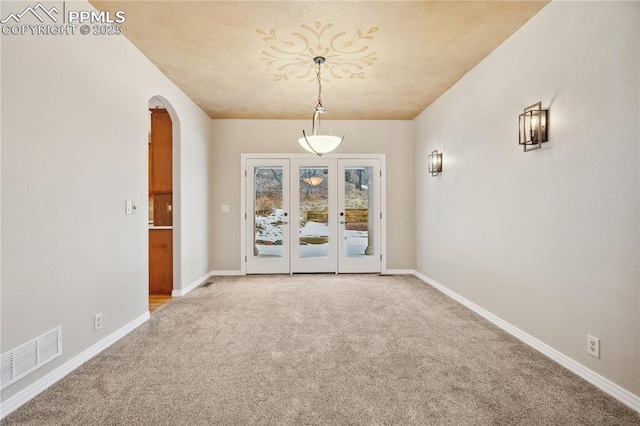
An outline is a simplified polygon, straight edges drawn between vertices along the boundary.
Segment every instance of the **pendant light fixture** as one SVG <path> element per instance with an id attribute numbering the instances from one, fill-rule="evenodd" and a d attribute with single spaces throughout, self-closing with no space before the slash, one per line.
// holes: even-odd
<path id="1" fill-rule="evenodd" d="M 307 135 L 303 129 L 303 137 L 298 140 L 299 144 L 306 150 L 320 156 L 334 150 L 341 144 L 344 139 L 344 133 L 342 138 L 329 134 L 322 134 L 321 124 L 322 120 L 322 115 L 326 115 L 326 109 L 322 106 L 321 95 L 322 88 L 321 83 L 321 66 L 326 61 L 324 57 L 318 56 L 313 59 L 316 66 L 316 72 L 318 84 L 318 103 L 314 110 L 312 121 L 312 130 L 311 135 Z M 323 120 L 328 122 L 328 119 Z"/>

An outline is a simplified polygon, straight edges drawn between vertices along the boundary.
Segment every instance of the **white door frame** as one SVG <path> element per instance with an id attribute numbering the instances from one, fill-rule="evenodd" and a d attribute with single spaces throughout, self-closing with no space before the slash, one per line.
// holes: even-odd
<path id="1" fill-rule="evenodd" d="M 242 275 L 246 275 L 247 271 L 246 263 L 247 255 L 247 231 L 246 220 L 248 220 L 246 185 L 247 163 L 247 159 L 317 159 L 318 157 L 313 154 L 286 154 L 245 153 L 241 155 L 241 204 L 240 213 L 241 233 L 240 237 L 241 255 L 240 259 L 241 265 L 240 270 Z M 345 159 L 380 159 L 381 178 L 380 183 L 381 216 L 380 225 L 380 252 L 382 256 L 381 265 L 381 274 L 387 273 L 386 234 L 386 158 L 385 154 L 326 154 L 322 156 L 326 158 Z"/>

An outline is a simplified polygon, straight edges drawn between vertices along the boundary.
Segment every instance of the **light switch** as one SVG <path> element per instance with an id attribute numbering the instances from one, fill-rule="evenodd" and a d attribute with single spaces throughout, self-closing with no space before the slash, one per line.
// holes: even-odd
<path id="1" fill-rule="evenodd" d="M 229 211 L 229 205 L 221 205 L 221 212 L 224 213 L 228 213 Z"/>
<path id="2" fill-rule="evenodd" d="M 133 214 L 133 201 L 126 201 L 125 204 L 125 213 L 126 215 L 130 215 Z"/>

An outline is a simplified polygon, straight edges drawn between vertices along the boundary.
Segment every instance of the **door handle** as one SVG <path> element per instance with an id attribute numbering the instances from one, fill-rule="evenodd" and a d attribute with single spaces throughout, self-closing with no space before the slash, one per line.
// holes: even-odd
<path id="1" fill-rule="evenodd" d="M 287 221 L 283 221 L 282 223 L 286 225 L 286 224 L 290 223 Z"/>
<path id="2" fill-rule="evenodd" d="M 345 221 L 339 221 L 340 224 L 345 224 Z"/>

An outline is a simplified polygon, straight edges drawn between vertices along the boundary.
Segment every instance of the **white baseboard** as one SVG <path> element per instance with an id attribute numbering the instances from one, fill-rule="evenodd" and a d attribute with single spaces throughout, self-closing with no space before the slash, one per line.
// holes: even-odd
<path id="1" fill-rule="evenodd" d="M 381 274 L 383 275 L 414 275 L 415 271 L 411 269 L 388 269 Z"/>
<path id="2" fill-rule="evenodd" d="M 246 275 L 246 273 L 240 270 L 215 270 L 217 271 L 212 271 L 211 274 L 213 276 L 235 276 Z"/>
<path id="3" fill-rule="evenodd" d="M 120 339 L 149 319 L 150 315 L 148 311 L 90 347 L 46 375 L 40 379 L 6 400 L 1 402 L 0 407 L 0 419 L 5 417 L 23 405 L 55 383 Z"/>
<path id="4" fill-rule="evenodd" d="M 180 297 L 185 295 L 197 287 L 213 275 L 211 271 L 197 279 L 188 285 L 186 288 L 178 290 L 173 289 L 171 296 L 174 297 Z"/>
<path id="5" fill-rule="evenodd" d="M 417 271 L 413 271 L 413 274 L 420 279 L 478 314 L 512 335 L 540 352 L 587 381 L 606 393 L 617 399 L 634 410 L 640 413 L 640 397 L 632 393 L 581 364 L 532 336 L 500 318 L 441 284 Z"/>

